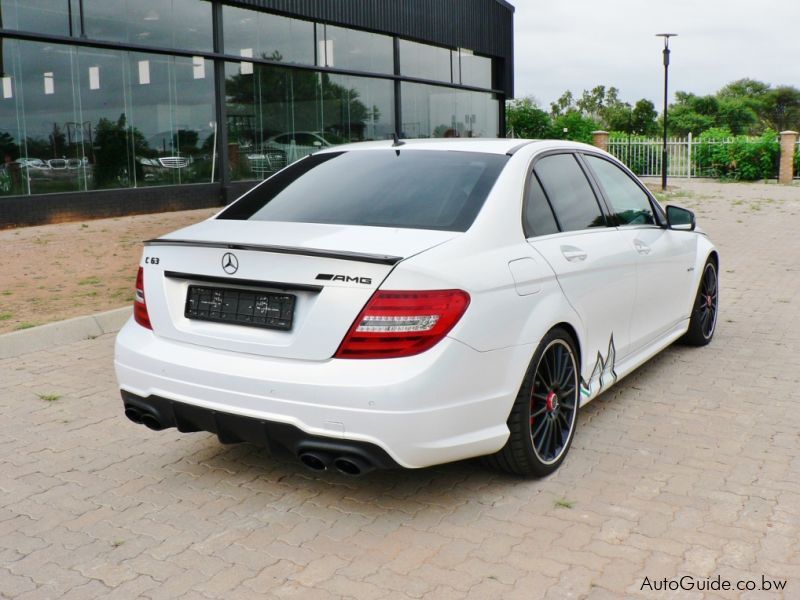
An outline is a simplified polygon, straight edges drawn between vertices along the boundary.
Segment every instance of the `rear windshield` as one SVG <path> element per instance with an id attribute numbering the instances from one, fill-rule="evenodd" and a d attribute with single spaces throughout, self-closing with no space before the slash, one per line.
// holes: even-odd
<path id="1" fill-rule="evenodd" d="M 324 153 L 310 156 L 288 167 L 264 182 L 220 214 L 219 219 L 277 221 L 459 231 L 466 231 L 473 222 L 507 160 L 508 156 L 468 152 L 389 149 L 384 150 Z"/>

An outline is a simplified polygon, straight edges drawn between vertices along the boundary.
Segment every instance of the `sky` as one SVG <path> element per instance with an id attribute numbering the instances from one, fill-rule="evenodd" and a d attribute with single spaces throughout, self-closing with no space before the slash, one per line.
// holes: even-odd
<path id="1" fill-rule="evenodd" d="M 619 87 L 621 99 L 632 104 L 641 98 L 651 99 L 660 112 L 663 102 L 662 39 L 654 37 L 657 32 L 679 33 L 679 37 L 670 39 L 670 96 L 677 90 L 703 95 L 712 93 L 733 80 L 748 77 L 778 85 L 785 84 L 800 87 L 800 1 L 793 0 L 637 0 L 509 0 L 515 7 L 515 94 L 517 98 L 533 96 L 544 109 L 568 88 L 576 96 L 598 84 Z"/>

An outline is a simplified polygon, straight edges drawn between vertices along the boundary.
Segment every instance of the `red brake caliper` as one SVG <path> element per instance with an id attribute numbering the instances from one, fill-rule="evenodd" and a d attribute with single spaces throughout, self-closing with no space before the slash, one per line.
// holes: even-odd
<path id="1" fill-rule="evenodd" d="M 556 397 L 556 395 L 553 391 L 549 391 L 546 397 L 546 408 L 548 412 L 553 412 L 554 408 L 554 401 Z"/>

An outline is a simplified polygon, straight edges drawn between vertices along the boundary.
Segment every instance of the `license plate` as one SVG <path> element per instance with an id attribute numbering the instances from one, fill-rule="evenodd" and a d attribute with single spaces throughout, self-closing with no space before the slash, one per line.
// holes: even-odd
<path id="1" fill-rule="evenodd" d="M 190 285 L 188 291 L 185 309 L 185 317 L 191 319 L 281 330 L 291 330 L 296 296 L 290 294 Z"/>

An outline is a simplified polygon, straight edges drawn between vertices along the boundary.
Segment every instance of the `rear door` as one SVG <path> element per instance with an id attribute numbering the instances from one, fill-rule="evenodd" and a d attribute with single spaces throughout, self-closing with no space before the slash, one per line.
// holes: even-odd
<path id="1" fill-rule="evenodd" d="M 637 288 L 631 323 L 631 342 L 632 350 L 640 349 L 675 327 L 678 322 L 688 317 L 691 300 L 689 294 L 692 287 L 692 270 L 696 253 L 696 236 L 670 230 L 660 225 L 659 217 L 646 191 L 629 175 L 614 163 L 602 157 L 586 154 L 585 159 L 601 188 L 626 245 L 636 253 L 637 267 Z"/>
<path id="2" fill-rule="evenodd" d="M 626 355 L 630 345 L 629 327 L 635 293 L 635 253 L 631 250 L 618 230 L 608 224 L 596 194 L 577 157 L 571 153 L 559 153 L 545 156 L 537 160 L 530 176 L 525 208 L 529 242 L 547 261 L 553 269 L 565 295 L 582 320 L 585 331 L 583 350 L 584 363 L 582 373 L 587 374 L 597 371 L 588 383 L 591 395 L 615 378 L 613 371 L 615 357 Z"/>

